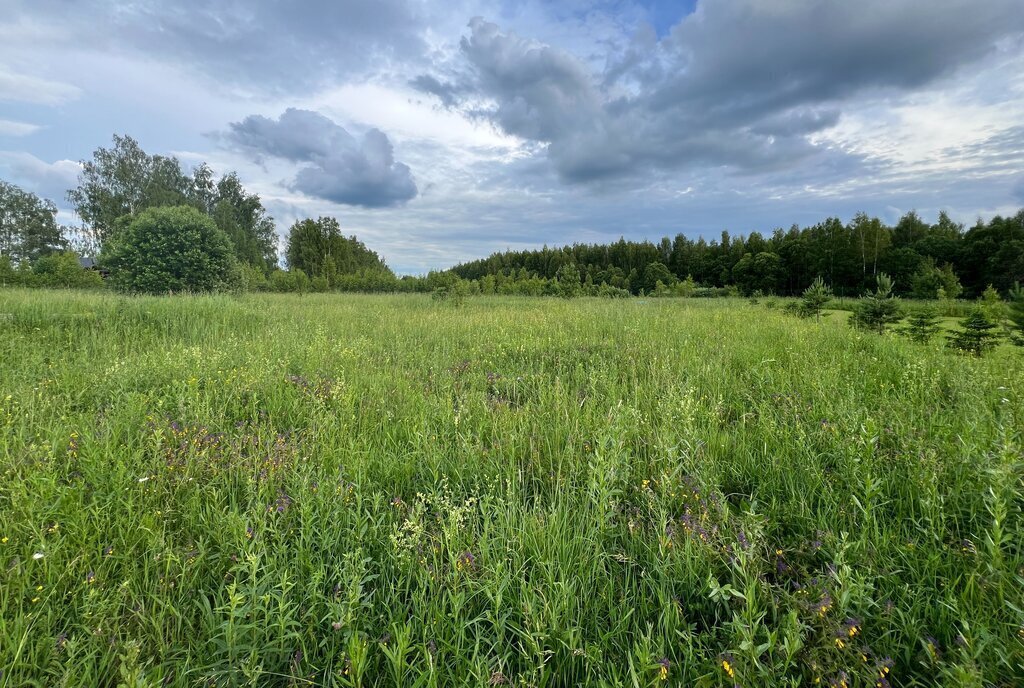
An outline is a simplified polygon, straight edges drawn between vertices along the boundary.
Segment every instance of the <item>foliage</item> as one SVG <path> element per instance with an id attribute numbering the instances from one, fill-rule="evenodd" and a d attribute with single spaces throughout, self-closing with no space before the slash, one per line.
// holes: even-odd
<path id="1" fill-rule="evenodd" d="M 57 208 L 51 201 L 43 199 L 16 186 L 0 180 L 0 256 L 6 256 L 13 265 L 18 265 L 24 262 L 31 263 L 44 256 L 64 249 L 67 244 L 63 228 L 56 222 Z"/>
<path id="2" fill-rule="evenodd" d="M 832 298 L 832 293 L 830 287 L 826 285 L 823 279 L 819 276 L 813 281 L 811 285 L 804 290 L 800 303 L 800 313 L 807 318 L 812 316 L 819 321 L 824 307 Z"/>
<path id="3" fill-rule="evenodd" d="M 917 343 L 929 343 L 941 329 L 939 323 L 937 310 L 929 305 L 912 310 L 907 318 L 907 324 L 900 332 Z"/>
<path id="4" fill-rule="evenodd" d="M 377 254 L 369 249 L 354 236 L 345 237 L 341 234 L 339 222 L 333 217 L 321 217 L 315 220 L 309 219 L 298 221 L 290 228 L 287 239 L 286 258 L 290 269 L 300 269 L 312 277 L 323 277 L 331 287 L 338 283 L 340 276 L 367 270 L 390 272 Z"/>
<path id="5" fill-rule="evenodd" d="M 1019 684 L 1024 606 L 1019 418 L 1024 417 L 1024 357 L 1008 346 L 973 360 L 897 338 L 860 337 L 834 320 L 818 326 L 724 299 L 636 302 L 488 297 L 477 305 L 441 314 L 427 296 L 221 295 L 163 298 L 4 289 L 0 294 L 0 448 L 1 666 L 5 686 L 400 686 L 877 686 L 1013 686 Z"/>
<path id="6" fill-rule="evenodd" d="M 176 159 L 158 155 L 148 155 L 132 137 L 114 135 L 112 148 L 98 148 L 93 154 L 92 160 L 83 161 L 78 186 L 68 192 L 68 199 L 91 233 L 98 249 L 105 250 L 108 241 L 114 238 L 120 226 L 117 222 L 124 217 L 130 217 L 152 207 L 185 205 L 189 199 L 190 180 L 184 173 Z"/>
<path id="7" fill-rule="evenodd" d="M 961 284 L 950 263 L 944 264 L 941 268 L 937 267 L 933 258 L 929 257 L 922 262 L 920 269 L 912 277 L 912 293 L 915 298 L 922 299 L 935 299 L 941 292 L 944 298 L 956 299 L 963 291 Z"/>
<path id="8" fill-rule="evenodd" d="M 560 267 L 555 276 L 555 293 L 564 298 L 573 298 L 581 296 L 583 292 L 580 279 L 580 274 L 575 264 L 569 263 Z"/>
<path id="9" fill-rule="evenodd" d="M 658 290 L 658 284 L 661 283 L 663 290 L 672 287 L 678 280 L 669 270 L 667 266 L 661 262 L 655 261 L 644 268 L 641 288 L 644 293 L 650 294 Z"/>
<path id="10" fill-rule="evenodd" d="M 228 173 L 215 182 L 213 172 L 205 163 L 197 166 L 189 176 L 176 158 L 147 154 L 132 137 L 114 135 L 112 148 L 97 148 L 91 160 L 83 161 L 78 186 L 68 192 L 68 198 L 85 224 L 81 240 L 90 254 L 106 250 L 108 244 L 139 213 L 149 208 L 189 205 L 209 216 L 229 238 L 236 258 L 241 262 L 267 271 L 277 264 L 276 235 L 273 219 L 267 215 L 258 196 L 245 191 L 235 173 Z"/>
<path id="11" fill-rule="evenodd" d="M 161 293 L 186 291 L 199 292 L 226 288 L 231 285 L 236 263 L 230 241 L 208 216 L 188 206 L 153 208 L 143 211 L 109 245 L 103 261 L 110 268 L 112 284 L 121 291 L 147 293 Z"/>
<path id="12" fill-rule="evenodd" d="M 961 330 L 950 334 L 949 339 L 950 346 L 964 352 L 979 357 L 994 347 L 1000 338 L 998 332 L 994 331 L 998 328 L 997 323 L 992 321 L 984 309 L 979 307 L 968 317 L 960 321 Z"/>
<path id="13" fill-rule="evenodd" d="M 903 318 L 898 301 L 893 295 L 893 281 L 884 273 L 880 273 L 877 278 L 877 286 L 875 292 L 866 294 L 856 305 L 850 322 L 853 326 L 875 331 L 879 334 L 884 334 L 886 326 L 897 322 Z"/>
<path id="14" fill-rule="evenodd" d="M 998 291 L 990 284 L 983 292 L 980 300 L 981 306 L 989 318 L 993 319 L 997 324 L 1000 323 L 1005 315 L 1005 306 Z"/>
<path id="15" fill-rule="evenodd" d="M 104 282 L 99 272 L 82 268 L 79 262 L 79 257 L 74 252 L 66 251 L 42 256 L 33 265 L 32 271 L 35 278 L 35 285 L 52 288 L 64 288 L 95 289 L 104 287 Z"/>

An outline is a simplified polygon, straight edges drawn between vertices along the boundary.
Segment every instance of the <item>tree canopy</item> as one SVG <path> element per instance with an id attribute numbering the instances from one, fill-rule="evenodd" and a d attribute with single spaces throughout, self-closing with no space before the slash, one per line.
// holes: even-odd
<path id="1" fill-rule="evenodd" d="M 313 278 L 324 278 L 329 286 L 336 284 L 340 276 L 365 271 L 377 271 L 392 274 L 378 254 L 368 248 L 354 236 L 346 237 L 342 235 L 338 221 L 333 216 L 297 221 L 290 229 L 287 239 L 286 257 L 289 269 L 302 271 Z"/>
<path id="2" fill-rule="evenodd" d="M 33 262 L 44 256 L 63 250 L 67 244 L 63 229 L 56 220 L 57 209 L 54 203 L 39 197 L 7 182 L 0 181 L 0 255 L 7 256 L 14 265 L 24 262 Z"/>
<path id="3" fill-rule="evenodd" d="M 277 264 L 277 239 L 273 220 L 266 212 L 258 195 L 247 193 L 234 171 L 216 180 L 213 172 L 204 162 L 187 175 L 176 158 L 147 154 L 132 137 L 114 135 L 112 148 L 97 148 L 91 160 L 83 161 L 78 186 L 68 192 L 68 199 L 83 222 L 88 241 L 94 250 L 102 253 L 117 235 L 136 215 L 149 208 L 175 206 L 190 206 L 207 215 L 230 239 L 236 259 L 243 263 L 269 270 Z"/>

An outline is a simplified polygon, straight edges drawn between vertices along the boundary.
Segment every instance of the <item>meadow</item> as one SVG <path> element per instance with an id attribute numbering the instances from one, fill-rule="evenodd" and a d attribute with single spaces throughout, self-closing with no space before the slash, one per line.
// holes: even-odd
<path id="1" fill-rule="evenodd" d="M 957 355 L 937 340 L 930 346 L 853 330 L 836 317 L 808 321 L 738 299 L 571 300 L 479 297 L 456 306 L 423 296 L 267 295 L 144 298 L 95 293 L 0 290 L 0 686 L 743 686 L 1016 686 L 1024 684 L 1024 353 L 1007 345 L 980 359 Z"/>

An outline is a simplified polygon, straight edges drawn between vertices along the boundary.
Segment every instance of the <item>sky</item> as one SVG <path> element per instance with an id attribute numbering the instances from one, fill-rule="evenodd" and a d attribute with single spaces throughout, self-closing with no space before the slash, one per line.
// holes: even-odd
<path id="1" fill-rule="evenodd" d="M 120 133 L 132 136 L 150 153 L 176 156 L 187 168 L 206 161 L 218 174 L 236 170 L 247 189 L 259 194 L 283 235 L 296 219 L 331 214 L 402 274 L 419 274 L 503 250 L 676 235 L 717 237 L 724 229 L 738 235 L 866 212 L 892 222 L 912 208 L 931 220 L 943 209 L 965 224 L 1024 208 L 1024 12 L 1018 0 L 793 0 L 307 0 L 0 0 L 0 178 L 57 202 L 63 222 L 77 222 L 64 194 L 76 184 L 80 162 Z"/>

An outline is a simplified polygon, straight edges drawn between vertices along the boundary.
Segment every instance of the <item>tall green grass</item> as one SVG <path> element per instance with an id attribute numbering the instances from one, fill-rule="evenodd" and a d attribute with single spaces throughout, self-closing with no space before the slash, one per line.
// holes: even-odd
<path id="1" fill-rule="evenodd" d="M 1024 457 L 1024 357 L 1008 346 L 979 361 L 893 337 L 859 333 L 831 318 L 817 324 L 737 300 L 563 301 L 481 297 L 456 308 L 416 296 L 285 296 L 130 298 L 93 294 L 0 291 L 0 686 L 572 686 L 1014 686 L 1024 678 Z"/>

